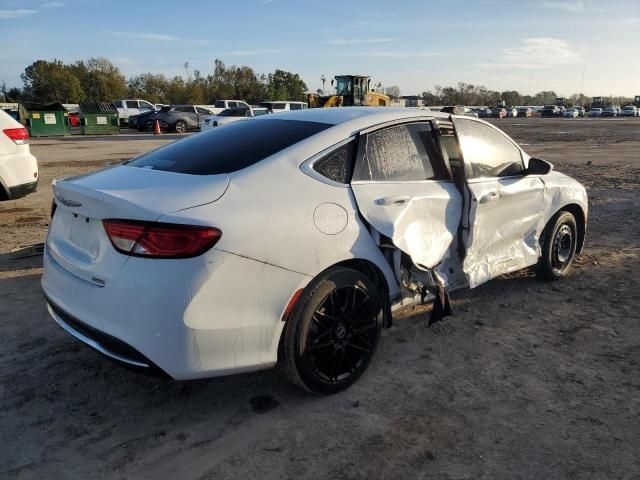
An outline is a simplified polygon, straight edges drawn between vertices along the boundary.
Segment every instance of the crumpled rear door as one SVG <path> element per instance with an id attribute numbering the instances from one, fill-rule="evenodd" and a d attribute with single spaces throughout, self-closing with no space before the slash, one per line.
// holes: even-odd
<path id="1" fill-rule="evenodd" d="M 415 122 L 407 124 L 392 125 L 361 136 L 358 157 L 351 186 L 361 214 L 374 229 L 391 240 L 395 246 L 409 255 L 415 264 L 421 267 L 432 268 L 438 265 L 448 254 L 460 222 L 462 207 L 462 199 L 437 151 L 430 122 Z"/>

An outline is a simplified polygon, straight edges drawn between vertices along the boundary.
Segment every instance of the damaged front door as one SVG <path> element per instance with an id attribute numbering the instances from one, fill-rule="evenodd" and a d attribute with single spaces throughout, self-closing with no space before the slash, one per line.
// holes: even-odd
<path id="1" fill-rule="evenodd" d="M 463 214 L 466 218 L 463 224 L 468 226 L 463 237 L 466 250 L 463 266 L 469 284 L 472 288 L 499 275 L 511 272 L 535 264 L 540 256 L 539 236 L 543 227 L 544 195 L 544 184 L 538 176 L 527 176 L 520 148 L 510 139 L 497 129 L 485 123 L 470 119 L 454 118 L 453 121 L 464 161 L 467 188 L 471 198 Z"/>
<path id="2" fill-rule="evenodd" d="M 452 181 L 448 170 L 437 151 L 434 141 L 432 127 L 430 121 L 414 122 L 383 127 L 363 134 L 360 139 L 358 156 L 351 186 L 361 214 L 374 229 L 391 240 L 396 247 L 408 254 L 416 266 L 429 269 L 438 265 L 448 254 L 460 221 L 462 209 L 461 196 Z"/>

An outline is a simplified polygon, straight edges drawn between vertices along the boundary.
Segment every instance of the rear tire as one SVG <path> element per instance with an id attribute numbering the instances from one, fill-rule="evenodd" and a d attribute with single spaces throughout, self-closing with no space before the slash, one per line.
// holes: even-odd
<path id="1" fill-rule="evenodd" d="M 546 280 L 558 280 L 567 276 L 570 272 L 575 256 L 578 237 L 578 233 L 576 221 L 574 215 L 566 211 L 561 211 L 549 223 L 545 229 L 544 240 L 542 247 L 542 256 L 537 269 Z"/>
<path id="2" fill-rule="evenodd" d="M 349 387 L 359 378 L 369 366 L 379 339 L 383 322 L 383 301 L 374 282 L 368 277 L 352 268 L 335 267 L 318 277 L 305 289 L 294 307 L 286 325 L 283 339 L 282 362 L 287 377 L 294 383 L 310 392 L 323 395 L 336 393 Z"/>

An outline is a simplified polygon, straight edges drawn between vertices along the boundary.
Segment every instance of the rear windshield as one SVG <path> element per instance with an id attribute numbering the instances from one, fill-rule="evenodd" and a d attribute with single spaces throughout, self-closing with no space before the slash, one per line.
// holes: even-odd
<path id="1" fill-rule="evenodd" d="M 194 135 L 151 152 L 127 163 L 131 166 L 171 172 L 198 175 L 214 175 L 234 172 L 252 165 L 296 143 L 312 136 L 332 126 L 324 123 L 265 118 L 258 121 L 244 122 L 235 122 L 220 128 Z"/>

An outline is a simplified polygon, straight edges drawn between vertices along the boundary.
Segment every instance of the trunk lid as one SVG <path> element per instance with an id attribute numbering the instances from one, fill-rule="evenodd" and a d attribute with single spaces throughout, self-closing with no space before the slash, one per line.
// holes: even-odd
<path id="1" fill-rule="evenodd" d="M 153 221 L 166 214 L 216 201 L 222 196 L 228 187 L 229 179 L 228 175 L 188 175 L 128 166 L 119 166 L 87 175 L 54 181 L 53 186 L 56 209 L 47 238 L 47 251 L 50 258 L 66 271 L 97 286 L 105 286 L 117 273 L 129 257 L 116 251 L 103 228 L 102 220 L 110 218 Z"/>

